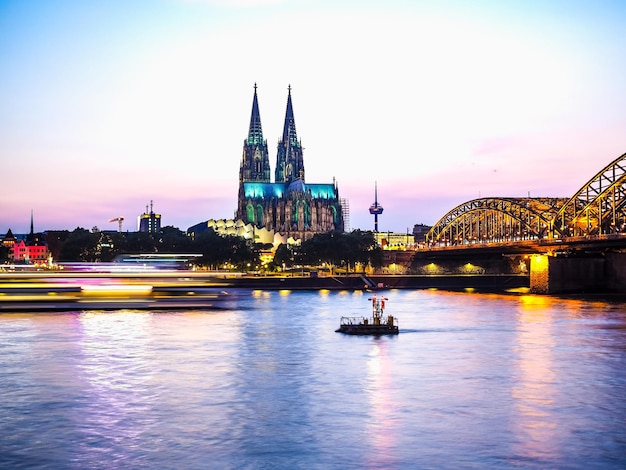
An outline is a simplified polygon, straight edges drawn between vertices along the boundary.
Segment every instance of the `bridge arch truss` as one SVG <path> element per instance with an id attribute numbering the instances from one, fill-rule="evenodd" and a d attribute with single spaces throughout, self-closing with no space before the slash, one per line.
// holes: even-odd
<path id="1" fill-rule="evenodd" d="M 592 178 L 573 196 L 559 210 L 554 220 L 553 237 L 579 236 L 589 236 L 619 233 L 626 231 L 626 154 L 623 154 L 601 170 Z"/>
<path id="2" fill-rule="evenodd" d="M 592 178 L 571 198 L 481 198 L 468 201 L 455 207 L 441 218 L 426 235 L 426 243 L 450 246 L 461 245 L 514 242 L 550 238 L 599 236 L 626 232 L 626 154 L 623 154 L 601 170 Z"/>
<path id="3" fill-rule="evenodd" d="M 463 245 L 512 242 L 544 238 L 548 236 L 552 226 L 551 222 L 560 209 L 568 200 L 567 198 L 479 198 L 461 204 L 450 211 L 439 220 L 425 236 L 428 244 Z"/>

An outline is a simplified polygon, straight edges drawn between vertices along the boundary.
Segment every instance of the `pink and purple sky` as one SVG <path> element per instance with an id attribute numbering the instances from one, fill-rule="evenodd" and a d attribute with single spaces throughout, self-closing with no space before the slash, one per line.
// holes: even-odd
<path id="1" fill-rule="evenodd" d="M 341 197 L 350 200 L 350 228 L 373 229 L 373 217 L 368 213 L 377 181 L 379 201 L 385 210 L 379 219 L 379 230 L 405 231 L 417 223 L 433 224 L 456 205 L 478 197 L 570 196 L 606 165 L 626 151 L 626 1 L 570 1 L 352 0 L 130 0 L 101 2 L 0 0 L 0 232 L 28 233 L 32 209 L 36 231 L 82 228 L 117 229 L 108 219 L 124 216 L 124 230 L 137 230 L 137 219 L 152 199 L 163 224 L 185 229 L 209 218 L 232 218 L 237 205 L 238 171 L 251 111 L 253 86 L 257 82 L 261 117 L 273 167 L 284 118 L 287 88 L 291 84 L 297 131 L 305 149 L 306 179 L 310 183 L 338 182 Z"/>

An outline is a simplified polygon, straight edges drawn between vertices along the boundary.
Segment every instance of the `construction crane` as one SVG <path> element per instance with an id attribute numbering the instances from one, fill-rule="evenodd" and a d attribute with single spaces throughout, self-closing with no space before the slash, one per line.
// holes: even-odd
<path id="1" fill-rule="evenodd" d="M 118 216 L 120 217 L 113 218 L 109 220 L 110 224 L 112 222 L 118 222 L 118 231 L 121 232 L 122 232 L 122 224 L 124 220 L 124 217 Z"/>

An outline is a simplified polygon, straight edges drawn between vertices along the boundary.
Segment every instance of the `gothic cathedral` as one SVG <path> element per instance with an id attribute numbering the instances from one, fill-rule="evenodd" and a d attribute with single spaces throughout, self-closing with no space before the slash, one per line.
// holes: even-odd
<path id="1" fill-rule="evenodd" d="M 344 230 L 343 214 L 336 183 L 322 184 L 306 184 L 302 145 L 297 136 L 291 97 L 291 86 L 288 87 L 287 104 L 282 139 L 278 142 L 277 160 L 274 174 L 275 182 L 270 181 L 271 173 L 267 143 L 263 136 L 257 94 L 257 87 L 255 83 L 251 117 L 248 136 L 244 141 L 239 177 L 238 207 L 234 218 L 259 228 L 264 228 L 294 239 L 306 240 L 316 233 Z"/>

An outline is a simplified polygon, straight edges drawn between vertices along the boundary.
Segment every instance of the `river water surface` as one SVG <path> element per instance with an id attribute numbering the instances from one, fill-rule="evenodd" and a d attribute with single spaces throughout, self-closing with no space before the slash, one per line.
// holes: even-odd
<path id="1" fill-rule="evenodd" d="M 370 315 L 369 294 L 358 292 L 239 292 L 215 310 L 164 312 L 115 311 L 0 315 L 0 468 L 97 469 L 366 469 L 513 468 L 614 469 L 626 467 L 626 304 L 557 299 L 545 296 L 475 294 L 417 290 L 387 292 L 387 313 L 398 316 L 401 334 L 389 337 L 354 337 L 334 332 L 342 315 Z"/>

